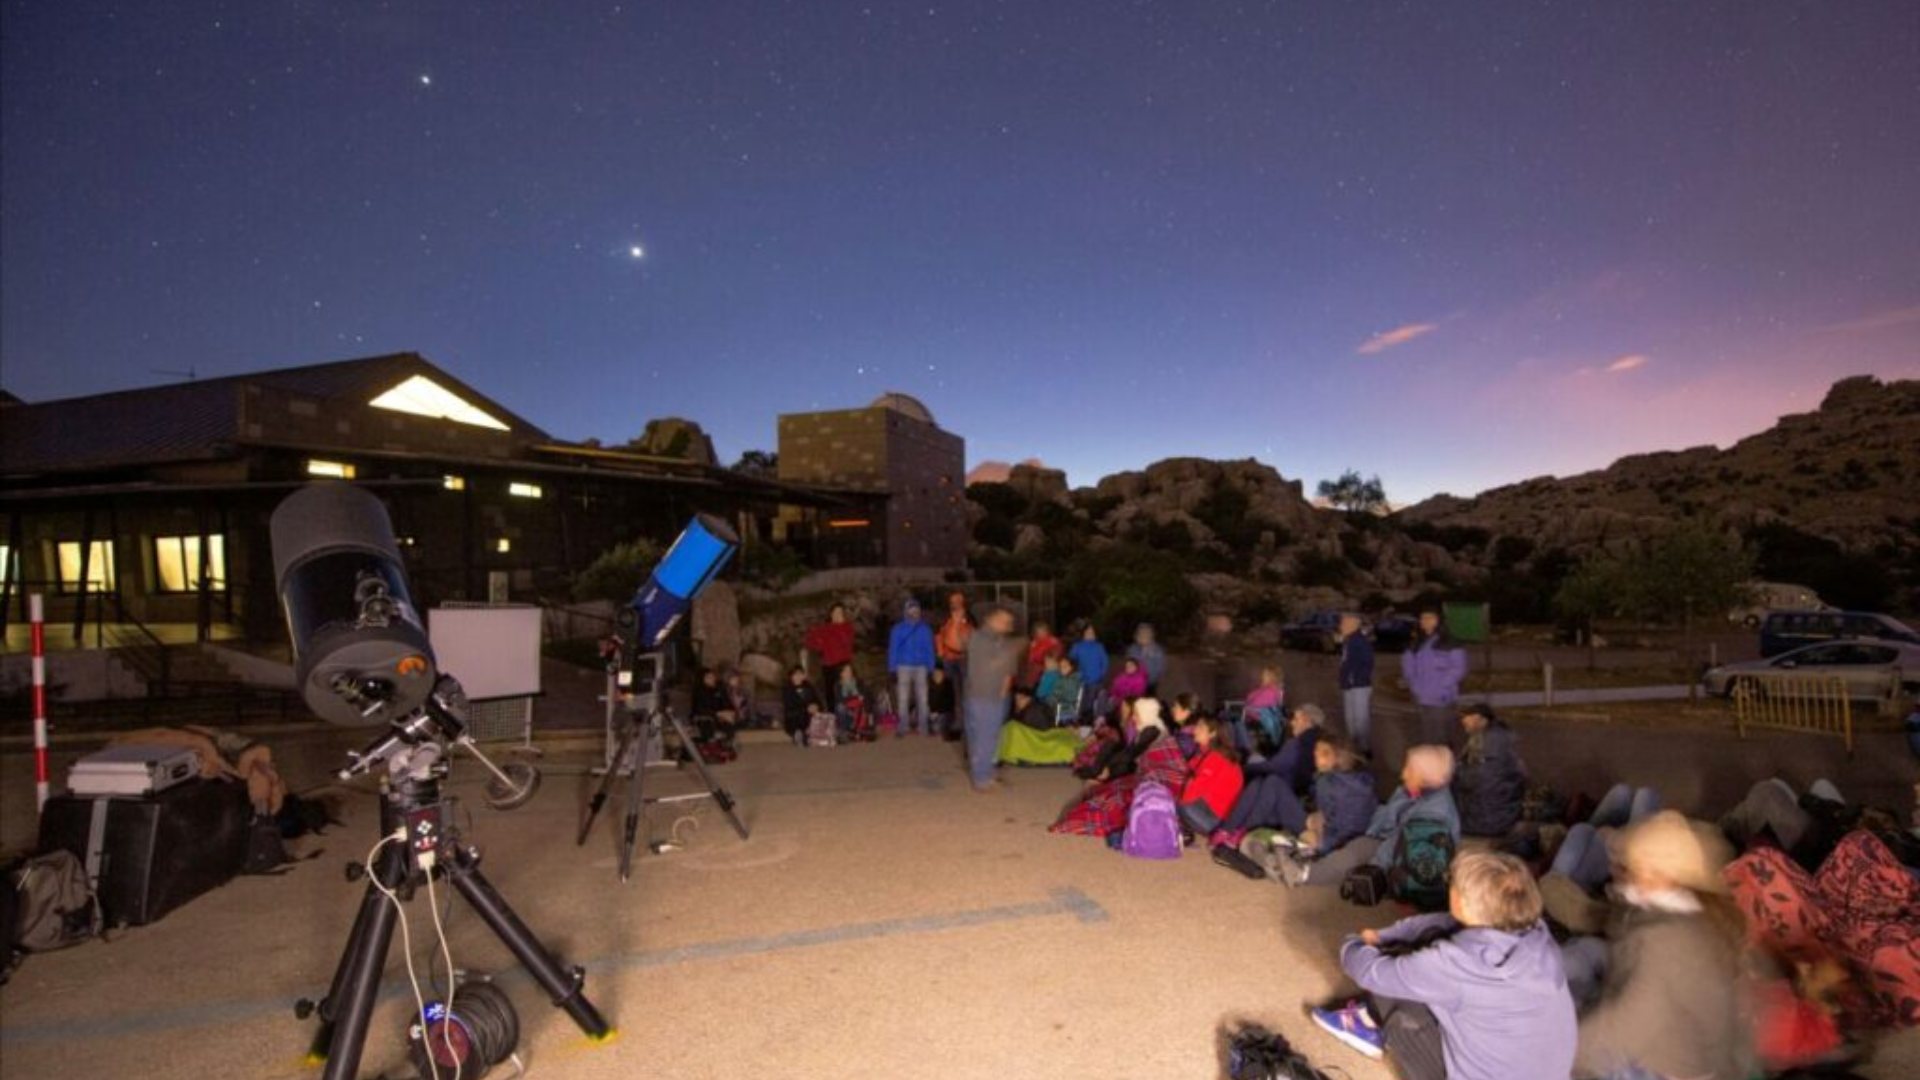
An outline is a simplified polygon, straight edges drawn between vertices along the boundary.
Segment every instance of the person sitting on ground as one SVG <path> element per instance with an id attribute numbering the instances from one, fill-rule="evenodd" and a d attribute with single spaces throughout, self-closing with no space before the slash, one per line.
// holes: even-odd
<path id="1" fill-rule="evenodd" d="M 1316 764 L 1316 748 L 1323 734 L 1324 712 L 1318 705 L 1304 704 L 1295 710 L 1289 725 L 1289 737 L 1274 755 L 1243 765 L 1247 784 L 1222 826 L 1229 833 L 1261 828 L 1277 828 L 1295 836 L 1305 830 L 1307 815 L 1304 800 L 1313 783 Z"/>
<path id="2" fill-rule="evenodd" d="M 1460 710 L 1459 725 L 1463 733 L 1457 753 L 1458 762 L 1453 783 L 1454 796 L 1461 815 L 1463 832 L 1468 836 L 1499 837 L 1510 832 L 1520 819 L 1527 788 L 1527 771 L 1517 751 L 1517 738 L 1512 729 L 1497 717 L 1490 705 L 1475 703 Z"/>
<path id="3" fill-rule="evenodd" d="M 1169 718 L 1168 729 L 1179 743 L 1182 754 L 1191 761 L 1200 750 L 1191 727 L 1201 711 L 1195 694 L 1184 692 L 1175 696 L 1168 707 Z"/>
<path id="4" fill-rule="evenodd" d="M 1189 727 L 1197 750 L 1188 763 L 1192 774 L 1178 796 L 1177 814 L 1184 828 L 1205 842 L 1219 828 L 1224 817 L 1232 810 L 1243 786 L 1243 778 L 1236 751 L 1231 746 L 1222 723 L 1213 717 L 1201 714 L 1194 716 Z"/>
<path id="5" fill-rule="evenodd" d="M 1381 930 L 1349 936 L 1340 948 L 1340 966 L 1370 998 L 1340 1008 L 1311 1010 L 1314 1024 L 1371 1059 L 1391 1055 L 1398 1074 L 1408 1080 L 1513 1080 L 1524 1077 L 1564 1079 L 1570 1072 L 1576 1051 L 1576 1018 L 1557 947 L 1543 920 L 1541 898 L 1526 865 L 1510 855 L 1480 852 L 1461 855 L 1451 870 L 1447 912 L 1412 916 Z"/>
<path id="6" fill-rule="evenodd" d="M 739 670 L 735 668 L 727 671 L 723 680 L 723 690 L 726 701 L 726 708 L 734 713 L 736 727 L 762 727 L 762 718 L 758 716 L 753 706 L 752 697 Z"/>
<path id="7" fill-rule="evenodd" d="M 1588 1005 L 1580 1019 L 1574 1075 L 1581 1078 L 1682 1077 L 1703 1080 L 1744 1080 L 1754 1074 L 1752 1040 L 1743 985 L 1741 943 L 1745 933 L 1740 915 L 1729 899 L 1723 873 L 1731 851 L 1716 829 L 1664 810 L 1640 821 L 1623 832 L 1616 907 L 1605 942 L 1580 937 L 1563 947 L 1563 963 L 1576 1000 Z"/>
<path id="8" fill-rule="evenodd" d="M 1140 623 L 1136 630 L 1133 642 L 1126 651 L 1126 658 L 1136 661 L 1146 678 L 1147 693 L 1156 690 L 1166 673 L 1167 657 L 1164 647 L 1157 642 L 1154 627 L 1148 623 Z"/>
<path id="9" fill-rule="evenodd" d="M 807 747 L 808 732 L 816 715 L 827 711 L 817 690 L 810 680 L 804 667 L 796 666 L 790 670 L 787 686 L 783 689 L 783 724 L 785 732 L 801 748 Z"/>
<path id="10" fill-rule="evenodd" d="M 1134 722 L 1139 734 L 1128 747 L 1124 763 L 1117 762 L 1097 774 L 1085 794 L 1064 810 L 1057 821 L 1049 828 L 1051 832 L 1102 837 L 1125 829 L 1133 795 L 1143 781 L 1154 780 L 1166 786 L 1169 791 L 1181 791 L 1189 770 L 1173 739 L 1166 734 L 1158 700 L 1142 697 L 1133 704 Z M 1124 767 L 1125 773 L 1112 771 Z"/>
<path id="11" fill-rule="evenodd" d="M 959 726 L 956 720 L 955 707 L 956 702 L 954 684 L 944 667 L 934 667 L 929 675 L 928 702 L 930 717 L 928 733 L 945 732 L 949 739 L 958 739 Z"/>
<path id="12" fill-rule="evenodd" d="M 1061 656 L 1055 662 L 1056 676 L 1047 693 L 1037 695 L 1053 710 L 1058 722 L 1070 725 L 1076 723 L 1082 703 L 1083 680 L 1078 672 L 1077 662 L 1070 656 Z"/>
<path id="13" fill-rule="evenodd" d="M 1146 695 L 1149 689 L 1149 678 L 1137 659 L 1130 656 L 1123 660 L 1121 671 L 1115 675 L 1110 688 L 1111 696 L 1116 703 L 1122 705 L 1129 703 Z"/>
<path id="14" fill-rule="evenodd" d="M 1053 633 L 1047 620 L 1034 620 L 1031 625 L 1030 635 L 1024 664 L 1018 684 L 1035 689 L 1053 660 L 1064 653 L 1064 644 Z"/>
<path id="15" fill-rule="evenodd" d="M 1247 694 L 1244 702 L 1243 713 L 1247 723 L 1254 726 L 1265 735 L 1265 743 L 1276 748 L 1283 740 L 1282 726 L 1284 717 L 1285 697 L 1284 671 L 1279 665 L 1271 665 L 1261 669 L 1257 686 Z"/>
<path id="16" fill-rule="evenodd" d="M 1026 688 L 1016 687 L 1013 694 L 1013 706 L 1010 720 L 1037 730 L 1048 731 L 1054 728 L 1053 714 L 1049 706 L 1035 696 L 1034 692 Z"/>
<path id="17" fill-rule="evenodd" d="M 1562 926 L 1580 933 L 1597 933 L 1606 916 L 1605 906 L 1594 897 L 1611 880 L 1614 861 L 1613 849 L 1621 828 L 1645 818 L 1659 810 L 1659 794 L 1650 788 L 1635 788 L 1623 783 L 1614 785 L 1598 803 L 1586 822 L 1574 823 L 1556 851 L 1547 874 L 1542 876 L 1541 886 L 1549 917 Z"/>
<path id="18" fill-rule="evenodd" d="M 1043 701 L 1050 701 L 1059 676 L 1059 663 L 1062 657 L 1050 657 L 1044 662 L 1038 681 L 1030 685 L 1033 696 Z"/>
<path id="19" fill-rule="evenodd" d="M 1437 745 L 1416 745 L 1408 750 L 1398 784 L 1388 802 L 1376 811 L 1363 835 L 1314 859 L 1288 859 L 1282 869 L 1282 880 L 1289 885 L 1339 886 L 1350 871 L 1369 864 L 1385 871 L 1392 867 L 1407 825 L 1419 819 L 1443 824 L 1457 851 L 1460 835 L 1459 816 L 1449 788 L 1455 764 L 1451 749 Z"/>
<path id="20" fill-rule="evenodd" d="M 1719 826 L 1738 851 L 1771 841 L 1809 871 L 1819 867 L 1840 841 L 1859 814 L 1848 807 L 1836 786 L 1824 779 L 1815 780 L 1804 795 L 1798 795 L 1786 780 L 1775 777 L 1756 782 L 1742 801 L 1720 818 Z"/>
<path id="21" fill-rule="evenodd" d="M 853 666 L 849 663 L 841 668 L 833 690 L 833 706 L 842 734 L 854 734 L 864 727 L 867 715 L 865 695 Z"/>
<path id="22" fill-rule="evenodd" d="M 1313 811 L 1307 815 L 1305 830 L 1300 834 L 1298 847 L 1313 859 L 1341 847 L 1365 832 L 1379 806 L 1372 776 L 1368 771 L 1364 759 L 1350 742 L 1328 735 L 1318 740 L 1314 748 L 1316 772 L 1312 791 Z"/>
<path id="23" fill-rule="evenodd" d="M 691 695 L 691 716 L 697 740 L 703 743 L 717 742 L 723 745 L 732 745 L 739 714 L 731 706 L 731 702 L 715 668 L 707 668 L 700 671 Z"/>
<path id="24" fill-rule="evenodd" d="M 1083 684 L 1088 687 L 1097 687 L 1103 684 L 1108 674 L 1109 660 L 1106 648 L 1099 640 L 1096 627 L 1089 622 L 1082 627 L 1079 638 L 1068 652 L 1081 676 Z"/>

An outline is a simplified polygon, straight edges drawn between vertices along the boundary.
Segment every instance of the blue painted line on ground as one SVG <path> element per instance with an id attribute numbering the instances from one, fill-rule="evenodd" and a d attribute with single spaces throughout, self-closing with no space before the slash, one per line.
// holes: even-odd
<path id="1" fill-rule="evenodd" d="M 1085 925 L 1108 921 L 1108 911 L 1081 890 L 1071 886 L 1052 889 L 1047 900 L 962 911 L 847 924 L 793 932 L 606 955 L 584 962 L 590 973 L 663 967 L 701 961 L 777 954 L 806 948 L 925 934 L 1065 915 Z M 292 1012 L 290 999 L 254 999 L 204 1004 L 143 1012 L 0 1027 L 0 1045 L 127 1037 L 165 1031 L 253 1021 L 280 1012 Z M 384 983 L 379 996 L 382 1002 L 411 996 L 411 989 L 403 979 Z M 524 981 L 525 973 L 519 968 L 500 974 L 501 981 Z"/>

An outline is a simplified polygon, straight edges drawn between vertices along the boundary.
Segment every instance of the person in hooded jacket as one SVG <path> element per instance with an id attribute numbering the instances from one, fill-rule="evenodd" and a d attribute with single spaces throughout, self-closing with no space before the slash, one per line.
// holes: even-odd
<path id="1" fill-rule="evenodd" d="M 897 688 L 895 707 L 898 715 L 897 737 L 903 737 L 914 729 L 916 714 L 921 727 L 929 736 L 934 733 L 929 706 L 928 683 L 929 673 L 936 663 L 936 652 L 933 631 L 923 620 L 921 607 L 917 600 L 909 598 L 903 606 L 903 619 L 890 630 L 887 660 L 889 672 L 894 676 Z"/>
<path id="2" fill-rule="evenodd" d="M 1081 676 L 1084 686 L 1091 688 L 1103 685 L 1108 673 L 1110 662 L 1106 647 L 1099 639 L 1096 627 L 1090 622 L 1083 627 L 1079 638 L 1067 652 L 1073 659 Z"/>
<path id="3" fill-rule="evenodd" d="M 1420 728 L 1418 741 L 1427 744 L 1450 745 L 1455 706 L 1468 669 L 1467 653 L 1448 636 L 1440 611 L 1428 608 L 1419 614 L 1416 642 L 1401 654 L 1402 676 L 1417 707 Z"/>
<path id="4" fill-rule="evenodd" d="M 1278 828 L 1297 835 L 1305 829 L 1307 816 L 1304 800 L 1312 784 L 1315 772 L 1315 749 L 1323 733 L 1324 713 L 1318 705 L 1304 704 L 1295 710 L 1289 724 L 1289 737 L 1273 756 L 1242 766 L 1246 784 L 1220 828 L 1231 832 L 1259 828 Z"/>
<path id="5" fill-rule="evenodd" d="M 1311 1010 L 1316 1026 L 1372 1059 L 1390 1055 L 1405 1080 L 1564 1080 L 1571 1074 L 1579 1039 L 1575 1010 L 1557 947 L 1542 918 L 1542 899 L 1526 865 L 1511 855 L 1477 852 L 1458 857 L 1451 875 L 1448 913 L 1412 916 L 1382 930 L 1347 937 L 1340 950 L 1341 968 L 1372 998 L 1339 1008 Z"/>
<path id="6" fill-rule="evenodd" d="M 1468 836 L 1497 837 L 1506 835 L 1520 819 L 1526 794 L 1527 772 L 1517 750 L 1517 735 L 1502 721 L 1498 719 L 1490 705 L 1474 703 L 1461 711 L 1459 722 L 1463 736 L 1456 754 L 1457 762 L 1453 782 L 1453 795 L 1461 817 L 1462 832 Z"/>

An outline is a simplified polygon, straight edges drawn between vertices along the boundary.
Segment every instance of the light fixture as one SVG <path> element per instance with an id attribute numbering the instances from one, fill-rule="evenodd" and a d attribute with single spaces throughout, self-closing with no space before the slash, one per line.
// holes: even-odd
<path id="1" fill-rule="evenodd" d="M 356 466 L 350 463 L 319 459 L 308 459 L 305 463 L 305 472 L 311 476 L 353 480 L 357 474 Z"/>
<path id="2" fill-rule="evenodd" d="M 543 491 L 540 485 L 523 482 L 510 482 L 508 488 L 508 495 L 516 497 L 534 499 L 543 498 Z"/>

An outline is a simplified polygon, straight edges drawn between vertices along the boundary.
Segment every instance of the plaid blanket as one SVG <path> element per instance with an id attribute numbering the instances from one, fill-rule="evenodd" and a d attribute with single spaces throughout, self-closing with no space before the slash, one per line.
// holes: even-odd
<path id="1" fill-rule="evenodd" d="M 1175 741 L 1171 739 L 1159 739 L 1140 758 L 1133 773 L 1096 785 L 1082 798 L 1066 809 L 1050 830 L 1057 833 L 1101 837 L 1124 830 L 1134 793 L 1142 782 L 1155 779 L 1177 794 L 1184 786 L 1188 769 Z"/>

